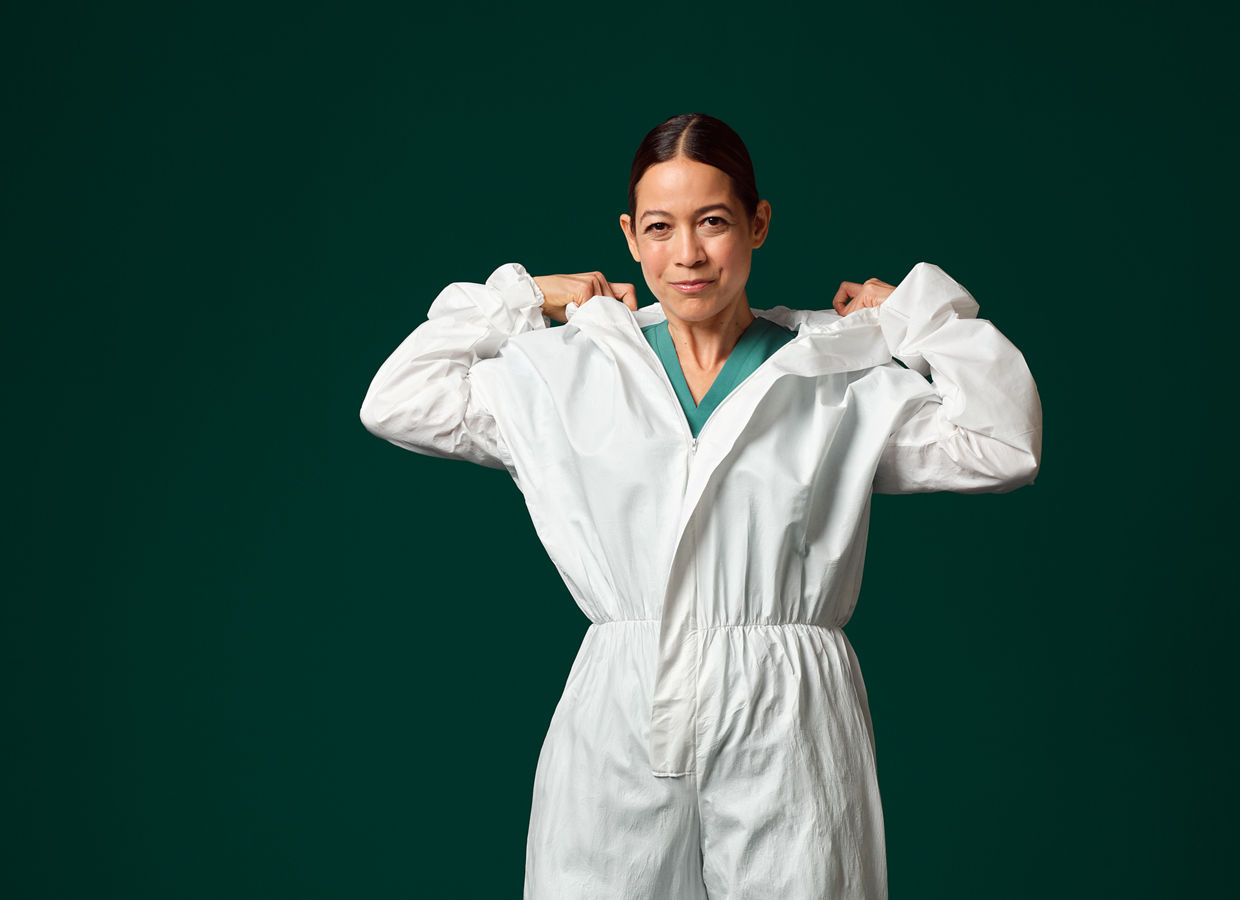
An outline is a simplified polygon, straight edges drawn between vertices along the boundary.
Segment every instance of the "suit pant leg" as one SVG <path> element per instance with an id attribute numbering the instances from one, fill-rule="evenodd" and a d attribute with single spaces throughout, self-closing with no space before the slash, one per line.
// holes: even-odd
<path id="1" fill-rule="evenodd" d="M 654 777 L 649 761 L 650 701 L 658 633 L 657 621 L 597 624 L 588 630 L 543 745 L 536 771 L 527 848 L 524 900 L 707 900 L 702 878 L 699 819 L 695 779 Z"/>

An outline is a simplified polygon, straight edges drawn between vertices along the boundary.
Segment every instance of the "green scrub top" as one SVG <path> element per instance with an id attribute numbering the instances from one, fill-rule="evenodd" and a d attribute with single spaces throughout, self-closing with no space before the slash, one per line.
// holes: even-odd
<path id="1" fill-rule="evenodd" d="M 643 334 L 663 365 L 688 421 L 693 437 L 698 437 L 701 428 L 715 408 L 734 388 L 744 380 L 777 350 L 796 336 L 795 332 L 762 317 L 755 317 L 740 337 L 700 404 L 695 404 L 682 370 L 665 320 L 641 328 Z"/>

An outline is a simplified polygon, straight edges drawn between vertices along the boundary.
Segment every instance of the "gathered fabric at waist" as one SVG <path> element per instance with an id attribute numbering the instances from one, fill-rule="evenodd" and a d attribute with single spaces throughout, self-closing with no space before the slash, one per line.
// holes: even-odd
<path id="1" fill-rule="evenodd" d="M 796 723 L 806 697 L 817 697 L 822 715 L 843 716 L 848 720 L 837 728 L 869 738 L 868 710 L 855 658 L 842 626 L 802 622 L 740 622 L 698 626 L 678 634 L 670 645 L 660 618 L 605 619 L 589 625 L 568 679 L 563 710 L 622 710 L 632 737 L 648 756 L 651 773 L 659 777 L 682 777 L 694 772 L 703 758 L 726 737 L 719 729 L 746 710 L 780 711 L 783 732 L 801 734 Z M 762 704 L 746 703 L 736 706 L 737 697 L 764 697 Z M 704 719 L 698 720 L 701 708 L 709 710 Z M 740 729 L 746 733 L 754 730 L 751 723 Z"/>
<path id="2" fill-rule="evenodd" d="M 776 623 L 727 623 L 708 625 L 699 625 L 693 628 L 694 631 L 707 631 L 727 629 L 797 628 L 812 628 L 828 630 L 842 630 L 842 626 L 836 625 L 825 625 L 820 623 L 798 622 L 778 622 Z M 590 628 L 619 625 L 626 626 L 648 626 L 657 629 L 661 623 L 661 619 L 653 618 L 611 619 L 591 622 Z"/>

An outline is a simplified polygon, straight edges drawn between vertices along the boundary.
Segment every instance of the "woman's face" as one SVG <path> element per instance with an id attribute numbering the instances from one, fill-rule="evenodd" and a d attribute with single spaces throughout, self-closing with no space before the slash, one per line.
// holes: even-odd
<path id="1" fill-rule="evenodd" d="M 718 168 L 683 157 L 649 166 L 636 186 L 636 222 L 626 213 L 619 218 L 633 258 L 640 262 L 647 285 L 663 307 L 666 316 L 687 322 L 703 323 L 732 316 L 740 304 L 747 304 L 745 286 L 750 271 L 752 251 L 763 244 L 769 227 L 770 205 L 761 200 L 751 221 L 734 192 L 731 178 Z"/>

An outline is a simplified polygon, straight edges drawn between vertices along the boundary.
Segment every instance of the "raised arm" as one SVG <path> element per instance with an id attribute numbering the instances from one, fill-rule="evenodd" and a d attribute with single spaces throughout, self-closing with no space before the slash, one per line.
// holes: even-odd
<path id="1" fill-rule="evenodd" d="M 962 492 L 1005 492 L 1033 482 L 1039 468 L 1041 453 L 1041 407 L 1035 383 L 1021 353 L 988 321 L 976 318 L 979 307 L 968 292 L 935 265 L 920 262 L 878 307 L 876 316 L 894 356 L 922 375 L 930 375 L 938 400 L 930 400 L 893 433 L 881 457 L 873 489 L 880 493 L 905 493 L 947 490 Z"/>
<path id="2" fill-rule="evenodd" d="M 507 454 L 491 414 L 470 386 L 470 368 L 479 360 L 493 357 L 510 336 L 548 325 L 542 313 L 543 296 L 537 284 L 521 265 L 511 262 L 496 269 L 484 284 L 454 283 L 445 288 L 432 303 L 425 322 L 418 326 L 381 366 L 371 382 L 360 411 L 361 422 L 372 433 L 400 447 L 431 456 L 464 459 L 494 468 L 503 468 Z"/>

